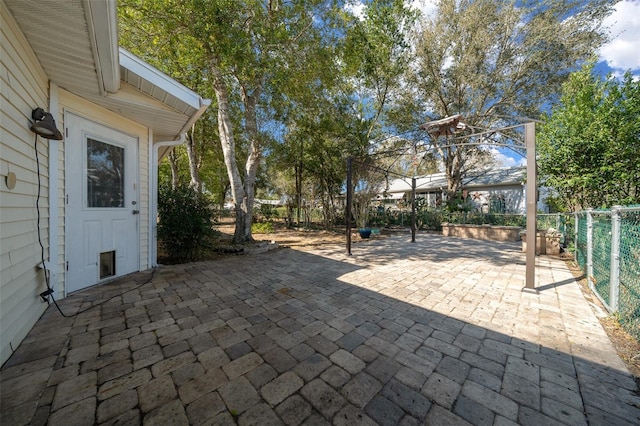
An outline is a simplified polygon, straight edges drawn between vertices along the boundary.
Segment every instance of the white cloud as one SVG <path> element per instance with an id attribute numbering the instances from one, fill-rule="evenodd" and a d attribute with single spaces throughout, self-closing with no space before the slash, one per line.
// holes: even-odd
<path id="1" fill-rule="evenodd" d="M 511 153 L 512 156 L 506 154 L 511 152 L 507 151 L 501 150 L 494 146 L 487 149 L 491 154 L 494 159 L 495 163 L 497 167 L 507 167 L 522 166 L 526 165 L 526 158 L 520 156 L 514 153 Z"/>
<path id="2" fill-rule="evenodd" d="M 350 1 L 345 4 L 344 9 L 355 17 L 362 21 L 363 19 L 364 21 L 364 12 L 365 6 L 363 2 L 359 1 L 355 0 L 357 1 Z"/>
<path id="3" fill-rule="evenodd" d="M 410 2 L 410 8 L 419 10 L 424 16 L 429 18 L 434 16 L 437 10 L 437 0 L 414 0 Z"/>
<path id="4" fill-rule="evenodd" d="M 615 11 L 608 17 L 604 20 L 604 25 L 610 28 L 612 41 L 607 44 L 600 49 L 600 56 L 602 60 L 607 62 L 608 66 L 616 70 L 620 70 L 625 71 L 629 69 L 637 71 L 640 70 L 640 1 L 636 0 L 625 0 L 618 2 L 615 6 Z"/>

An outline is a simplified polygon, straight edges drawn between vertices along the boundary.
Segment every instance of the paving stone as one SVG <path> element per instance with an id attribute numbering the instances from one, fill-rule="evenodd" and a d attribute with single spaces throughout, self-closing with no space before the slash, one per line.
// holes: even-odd
<path id="1" fill-rule="evenodd" d="M 341 387 L 348 382 L 351 376 L 348 372 L 338 366 L 332 365 L 323 372 L 320 376 L 321 379 L 327 383 L 335 388 Z"/>
<path id="2" fill-rule="evenodd" d="M 188 381 L 198 377 L 205 374 L 205 370 L 199 362 L 195 362 L 190 364 L 187 364 L 173 371 L 171 375 L 176 386 L 180 386 Z"/>
<path id="3" fill-rule="evenodd" d="M 462 385 L 438 373 L 433 373 L 427 380 L 421 392 L 432 401 L 441 406 L 451 410 L 455 401 L 457 398 L 462 388 Z"/>
<path id="4" fill-rule="evenodd" d="M 287 351 L 277 346 L 276 348 L 264 354 L 263 357 L 264 361 L 273 367 L 278 373 L 283 373 L 295 367 L 298 363 Z"/>
<path id="5" fill-rule="evenodd" d="M 325 356 L 329 356 L 330 355 L 339 349 L 339 346 L 334 343 L 330 340 L 323 336 L 319 335 L 314 335 L 313 337 L 309 337 L 305 342 L 305 343 L 318 352 Z"/>
<path id="6" fill-rule="evenodd" d="M 423 341 L 427 339 L 431 334 L 434 330 L 434 329 L 428 326 L 421 324 L 415 324 L 407 330 L 407 332 L 423 340 Z"/>
<path id="7" fill-rule="evenodd" d="M 430 337 L 425 340 L 423 348 L 426 347 L 433 349 L 441 353 L 449 356 L 455 358 L 459 358 L 463 350 L 458 347 L 453 345 L 453 344 L 442 341 L 433 337 Z M 420 355 L 421 348 L 416 351 L 416 354 Z"/>
<path id="8" fill-rule="evenodd" d="M 98 389 L 98 400 L 104 400 L 130 389 L 134 389 L 152 379 L 151 372 L 147 369 L 141 369 L 102 384 Z"/>
<path id="9" fill-rule="evenodd" d="M 167 374 L 181 367 L 190 363 L 194 362 L 196 359 L 195 355 L 189 351 L 177 355 L 170 358 L 164 359 L 156 363 L 151 367 L 151 371 L 154 377 L 159 377 L 163 375 Z"/>
<path id="10" fill-rule="evenodd" d="M 256 404 L 260 401 L 260 397 L 257 392 L 246 378 L 242 377 L 239 377 L 221 387 L 219 391 L 220 395 L 231 413 L 241 414 Z"/>
<path id="11" fill-rule="evenodd" d="M 132 351 L 136 351 L 145 347 L 153 345 L 157 342 L 157 338 L 154 332 L 147 332 L 145 333 L 139 334 L 130 338 L 129 341 L 129 346 Z"/>
<path id="12" fill-rule="evenodd" d="M 463 352 L 459 359 L 464 362 L 465 362 L 473 367 L 476 367 L 497 376 L 502 377 L 504 370 L 504 366 L 496 362 L 483 357 L 473 353 L 467 352 Z"/>
<path id="13" fill-rule="evenodd" d="M 143 425 L 173 425 L 177 426 L 182 425 L 189 425 L 189 421 L 185 412 L 185 410 L 180 400 L 177 399 L 163 405 L 148 413 L 143 418 Z"/>
<path id="14" fill-rule="evenodd" d="M 382 390 L 381 394 L 389 400 L 404 410 L 420 420 L 424 419 L 431 405 L 430 401 L 421 394 L 400 382 L 396 380 L 392 380 L 386 384 Z"/>
<path id="15" fill-rule="evenodd" d="M 195 425 L 204 424 L 226 409 L 223 401 L 217 392 L 210 392 L 190 403 L 185 410 L 190 424 Z"/>
<path id="16" fill-rule="evenodd" d="M 463 386 L 462 391 L 462 395 L 488 408 L 492 411 L 502 415 L 508 419 L 515 420 L 518 415 L 518 405 L 512 400 L 491 390 L 473 382 L 467 381 Z"/>
<path id="17" fill-rule="evenodd" d="M 395 342 L 395 343 L 399 348 L 404 350 L 408 352 L 413 352 L 421 346 L 424 340 L 419 337 L 409 333 L 405 333 L 400 336 Z"/>
<path id="18" fill-rule="evenodd" d="M 245 342 L 241 342 L 225 349 L 225 351 L 231 360 L 235 360 L 248 354 L 252 352 L 252 348 Z"/>
<path id="19" fill-rule="evenodd" d="M 278 344 L 272 339 L 266 335 L 261 334 L 247 340 L 247 343 L 252 347 L 254 351 L 261 355 L 263 355 L 268 352 L 276 348 Z"/>
<path id="20" fill-rule="evenodd" d="M 427 376 L 431 374 L 443 356 L 437 352 L 430 351 L 427 355 L 426 353 L 422 356 L 404 351 L 400 351 L 395 358 L 395 361 L 425 376 Z"/>
<path id="21" fill-rule="evenodd" d="M 133 365 L 131 360 L 126 360 L 120 361 L 106 366 L 102 368 L 98 371 L 98 385 L 108 381 L 129 373 L 133 371 Z"/>
<path id="22" fill-rule="evenodd" d="M 521 377 L 539 386 L 540 382 L 540 367 L 537 365 L 529 361 L 520 358 L 509 356 L 507 362 L 505 366 L 505 373 L 516 375 Z"/>
<path id="23" fill-rule="evenodd" d="M 527 406 L 539 411 L 541 401 L 540 397 L 541 391 L 539 386 L 521 377 L 508 373 L 503 376 L 501 393 L 516 402 L 522 406 Z"/>
<path id="24" fill-rule="evenodd" d="M 365 413 L 377 424 L 383 426 L 390 426 L 397 425 L 405 414 L 404 410 L 403 410 L 395 404 L 382 396 L 378 395 L 365 407 Z"/>
<path id="25" fill-rule="evenodd" d="M 438 405 L 434 404 L 428 413 L 425 419 L 425 425 L 430 425 L 437 426 L 441 425 L 454 426 L 471 426 L 471 424 L 462 418 L 456 415 L 452 412 Z"/>
<path id="26" fill-rule="evenodd" d="M 359 346 L 351 352 L 355 356 L 367 363 L 373 362 L 381 354 L 376 351 L 365 343 L 365 344 Z"/>
<path id="27" fill-rule="evenodd" d="M 452 380 L 460 384 L 463 384 L 467 377 L 471 368 L 469 365 L 464 362 L 454 358 L 447 356 L 445 356 L 438 364 L 435 371 Z"/>
<path id="28" fill-rule="evenodd" d="M 143 333 L 156 330 L 165 327 L 169 325 L 175 324 L 175 320 L 172 318 L 168 318 L 142 325 L 141 324 L 140 329 Z"/>
<path id="29" fill-rule="evenodd" d="M 221 369 L 208 370 L 205 374 L 204 374 L 182 384 L 178 389 L 178 393 L 180 398 L 184 404 L 189 404 L 194 401 L 211 392 L 216 390 L 228 382 L 228 378 Z"/>
<path id="30" fill-rule="evenodd" d="M 263 363 L 251 371 L 247 372 L 245 376 L 254 387 L 258 389 L 278 376 L 278 374 L 275 369 L 268 364 Z"/>
<path id="31" fill-rule="evenodd" d="M 59 410 L 52 412 L 48 420 L 48 425 L 55 426 L 72 426 L 76 425 L 80 426 L 93 424 L 95 423 L 96 397 L 91 397 L 66 406 Z"/>
<path id="32" fill-rule="evenodd" d="M 310 402 L 314 408 L 327 418 L 332 418 L 334 414 L 338 412 L 347 402 L 341 395 L 328 385 L 322 379 L 315 379 L 304 386 L 300 392 L 304 398 Z"/>
<path id="33" fill-rule="evenodd" d="M 350 402 L 360 409 L 364 408 L 369 402 L 382 388 L 382 384 L 372 376 L 364 372 L 361 372 L 355 376 L 347 383 L 340 390 L 343 396 Z"/>
<path id="34" fill-rule="evenodd" d="M 312 410 L 311 406 L 308 402 L 298 395 L 297 394 L 289 397 L 276 407 L 275 411 L 287 425 L 299 425 L 311 414 Z"/>
<path id="35" fill-rule="evenodd" d="M 494 423 L 495 414 L 488 408 L 484 405 L 464 396 L 460 396 L 455 403 L 453 413 L 458 416 L 475 425 L 483 426 L 485 425 L 490 426 Z"/>
<path id="36" fill-rule="evenodd" d="M 113 352 L 103 355 L 101 355 L 94 359 L 88 360 L 82 363 L 80 367 L 80 373 L 83 374 L 87 373 L 91 371 L 95 371 L 113 363 L 114 363 L 131 358 L 131 353 L 129 349 L 125 349 Z"/>
<path id="37" fill-rule="evenodd" d="M 397 362 L 392 359 L 385 356 L 380 356 L 371 363 L 367 365 L 366 370 L 370 375 L 374 377 L 378 380 L 383 384 L 387 383 L 396 373 L 402 366 Z"/>
<path id="38" fill-rule="evenodd" d="M 502 379 L 484 370 L 477 368 L 471 368 L 467 379 L 490 389 L 495 392 L 500 392 L 502 384 Z"/>
<path id="39" fill-rule="evenodd" d="M 102 423 L 106 421 L 129 411 L 138 405 L 138 398 L 136 390 L 131 389 L 118 394 L 110 398 L 100 402 L 97 409 L 97 422 Z"/>
<path id="40" fill-rule="evenodd" d="M 581 394 L 572 389 L 547 381 L 542 381 L 540 388 L 542 398 L 546 397 L 570 406 L 583 412 L 584 410 Z"/>
<path id="41" fill-rule="evenodd" d="M 419 391 L 423 386 L 427 380 L 427 376 L 417 372 L 414 370 L 407 367 L 402 367 L 395 373 L 395 378 L 401 382 L 415 390 Z"/>
<path id="42" fill-rule="evenodd" d="M 588 425 L 589 423 L 586 418 L 583 411 L 549 398 L 542 398 L 541 405 L 541 411 L 545 414 L 566 424 L 575 425 Z"/>
<path id="43" fill-rule="evenodd" d="M 251 352 L 223 366 L 222 368 L 225 373 L 232 380 L 237 377 L 242 375 L 255 368 L 264 362 L 264 361 L 256 352 Z"/>
<path id="44" fill-rule="evenodd" d="M 98 343 L 95 343 L 73 349 L 70 349 L 66 356 L 65 361 L 65 366 L 80 364 L 81 362 L 96 358 L 100 354 L 99 350 L 100 346 Z"/>
<path id="45" fill-rule="evenodd" d="M 564 423 L 559 422 L 544 414 L 538 411 L 532 409 L 528 407 L 522 407 L 519 412 L 517 420 L 517 424 L 524 426 L 536 426 L 540 425 L 551 426 L 560 426 Z"/>
<path id="46" fill-rule="evenodd" d="M 58 384 L 52 406 L 52 411 L 56 411 L 70 404 L 95 396 L 97 388 L 97 372 L 89 372 Z"/>
<path id="47" fill-rule="evenodd" d="M 284 424 L 272 409 L 267 404 L 261 403 L 252 407 L 239 417 L 238 426 L 271 426 L 282 425 Z"/>
<path id="48" fill-rule="evenodd" d="M 352 351 L 368 339 L 354 331 L 346 334 L 334 342 L 344 350 L 348 351 Z"/>
<path id="49" fill-rule="evenodd" d="M 170 358 L 177 355 L 190 350 L 190 346 L 186 340 L 181 340 L 162 347 L 162 351 L 165 358 Z"/>
<path id="50" fill-rule="evenodd" d="M 293 372 L 286 372 L 273 380 L 262 387 L 261 392 L 263 398 L 270 404 L 274 406 L 280 403 L 299 389 L 304 385 L 304 381 L 299 376 Z"/>
<path id="51" fill-rule="evenodd" d="M 456 336 L 453 342 L 453 346 L 454 345 L 462 349 L 462 350 L 474 353 L 478 351 L 481 346 L 482 342 L 480 339 L 461 333 Z"/>
<path id="52" fill-rule="evenodd" d="M 333 364 L 326 358 L 320 354 L 316 353 L 309 357 L 295 367 L 294 370 L 305 382 L 308 382 L 319 375 L 325 370 Z"/>
<path id="53" fill-rule="evenodd" d="M 304 343 L 296 346 L 289 351 L 290 354 L 299 361 L 303 361 L 316 352 L 313 348 Z"/>
<path id="54" fill-rule="evenodd" d="M 365 367 L 365 363 L 360 359 L 343 349 L 341 349 L 330 355 L 330 360 L 347 371 L 352 374 L 356 374 L 360 371 Z"/>
<path id="55" fill-rule="evenodd" d="M 223 348 L 228 348 L 241 342 L 243 342 L 251 338 L 251 334 L 245 330 L 241 330 L 236 332 L 229 336 L 217 339 L 218 344 Z"/>
<path id="56" fill-rule="evenodd" d="M 332 424 L 326 420 L 322 415 L 316 412 L 313 412 L 304 422 L 304 426 L 329 426 Z"/>
<path id="57" fill-rule="evenodd" d="M 133 365 L 134 371 L 154 364 L 163 360 L 164 358 L 161 347 L 158 345 L 151 345 L 138 350 L 132 353 Z"/>
<path id="58" fill-rule="evenodd" d="M 192 337 L 187 340 L 193 353 L 197 355 L 209 349 L 213 348 L 217 346 L 217 344 L 211 335 L 207 333 L 202 334 L 198 334 Z"/>
<path id="59" fill-rule="evenodd" d="M 79 374 L 79 365 L 72 365 L 67 367 L 66 367 L 55 370 L 52 372 L 47 383 L 48 386 L 52 386 L 75 377 Z M 42 379 L 44 379 L 48 373 L 48 369 L 39 370 L 43 372 Z M 7 380 L 4 381 L 5 386 L 10 386 Z M 21 382 L 25 376 L 24 375 L 20 377 Z"/>
<path id="60" fill-rule="evenodd" d="M 177 397 L 177 393 L 173 381 L 170 376 L 166 375 L 154 379 L 138 387 L 137 389 L 139 405 L 143 413 L 148 412 L 156 408 L 169 402 Z"/>
<path id="61" fill-rule="evenodd" d="M 375 426 L 376 424 L 371 418 L 367 416 L 363 409 L 362 409 L 350 404 L 348 404 L 343 408 L 334 416 L 333 421 L 334 426 Z"/>
<path id="62" fill-rule="evenodd" d="M 217 369 L 227 364 L 230 360 L 228 356 L 223 349 L 219 347 L 216 347 L 202 352 L 198 354 L 197 358 L 199 362 L 207 371 Z"/>
<path id="63" fill-rule="evenodd" d="M 337 340 L 343 336 L 344 336 L 344 333 L 332 327 L 329 327 L 321 333 L 322 336 L 333 342 L 337 341 Z"/>

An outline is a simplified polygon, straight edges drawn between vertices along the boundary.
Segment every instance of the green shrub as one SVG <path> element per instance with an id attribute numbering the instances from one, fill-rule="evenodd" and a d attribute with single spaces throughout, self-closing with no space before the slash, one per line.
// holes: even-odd
<path id="1" fill-rule="evenodd" d="M 252 233 L 257 234 L 265 234 L 274 232 L 274 227 L 272 222 L 262 222 L 260 223 L 253 223 L 252 226 Z"/>
<path id="2" fill-rule="evenodd" d="M 196 260 L 210 248 L 215 232 L 212 227 L 213 223 L 212 219 L 213 215 L 210 199 L 206 194 L 199 193 L 186 185 L 182 185 L 174 190 L 168 186 L 163 186 L 159 188 L 158 207 L 159 222 L 158 227 L 158 238 L 171 263 L 189 262 Z"/>

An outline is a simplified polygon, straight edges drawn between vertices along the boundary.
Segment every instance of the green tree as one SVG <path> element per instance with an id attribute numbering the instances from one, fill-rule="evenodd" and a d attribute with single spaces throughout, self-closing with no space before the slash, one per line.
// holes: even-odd
<path id="1" fill-rule="evenodd" d="M 303 63 L 309 52 L 321 52 L 332 32 L 323 29 L 340 22 L 336 5 L 331 0 L 304 0 L 293 2 L 246 0 L 194 0 L 190 2 L 154 0 L 128 0 L 121 3 L 122 16 L 128 19 L 129 38 L 163 60 L 174 57 L 187 77 L 199 75 L 203 84 L 207 84 L 216 101 L 215 107 L 217 131 L 230 184 L 230 190 L 235 206 L 236 227 L 234 237 L 235 242 L 252 241 L 251 224 L 258 169 L 269 135 L 268 126 L 273 124 L 275 107 L 286 100 L 282 95 L 297 84 L 303 87 L 321 74 L 312 61 Z M 295 82 L 291 81 L 293 76 L 306 78 Z M 174 67 L 175 63 L 169 60 L 166 65 Z M 307 73 L 291 71 L 302 68 Z"/>
<path id="2" fill-rule="evenodd" d="M 617 204 L 640 204 L 640 82 L 634 80 L 629 71 L 621 81 L 611 76 L 605 79 L 596 78 L 593 73 L 593 64 L 588 64 L 581 70 L 573 74 L 563 86 L 561 102 L 553 111 L 538 136 L 539 165 L 541 182 L 557 190 L 560 206 L 568 210 L 607 207 Z"/>
<path id="3" fill-rule="evenodd" d="M 413 119 L 408 123 L 424 122 L 460 114 L 467 125 L 466 132 L 495 128 L 514 123 L 508 118 L 520 116 L 539 117 L 541 108 L 557 99 L 557 89 L 568 75 L 592 55 L 606 39 L 606 32 L 601 25 L 603 18 L 609 14 L 614 1 L 600 0 L 585 2 L 580 0 L 506 1 L 484 0 L 442 0 L 437 3 L 437 14 L 422 20 L 416 34 L 415 62 L 408 80 L 406 101 L 401 110 Z M 457 132 L 454 136 L 429 138 L 427 142 L 443 163 L 447 175 L 449 192 L 453 194 L 458 190 L 464 173 L 472 168 L 483 153 L 478 144 L 489 142 L 491 138 L 486 135 L 482 138 L 460 138 Z M 518 139 L 501 133 L 492 136 L 493 141 L 509 144 Z"/>

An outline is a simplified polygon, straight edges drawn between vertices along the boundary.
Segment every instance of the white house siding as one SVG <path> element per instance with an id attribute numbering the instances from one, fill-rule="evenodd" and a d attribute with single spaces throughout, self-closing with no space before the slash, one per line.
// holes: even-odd
<path id="1" fill-rule="evenodd" d="M 36 107 L 48 108 L 48 80 L 27 42 L 3 3 L 0 3 L 0 102 L 2 106 L 0 120 L 0 320 L 3 329 L 0 335 L 0 364 L 5 362 L 44 311 L 47 305 L 41 302 L 38 294 L 46 289 L 43 272 L 37 267 L 42 259 L 37 234 L 36 206 L 37 180 L 34 144 L 35 135 L 29 129 L 31 111 Z M 41 170 L 40 227 L 42 240 L 47 258 L 49 245 L 48 236 L 48 146 L 45 140 L 40 139 L 37 144 Z M 16 174 L 17 182 L 14 189 L 9 189 L 4 181 L 9 171 Z"/>
<path id="2" fill-rule="evenodd" d="M 148 193 L 149 169 L 148 153 L 149 149 L 149 132 L 148 128 L 70 93 L 61 89 L 59 92 L 60 110 L 79 116 L 138 138 L 138 168 L 139 174 L 137 179 L 138 185 L 138 199 L 140 212 L 139 223 L 139 236 L 140 258 L 139 265 L 141 270 L 146 269 L 148 264 L 149 226 L 149 197 Z M 59 128 L 65 126 L 64 117 L 60 117 Z"/>

